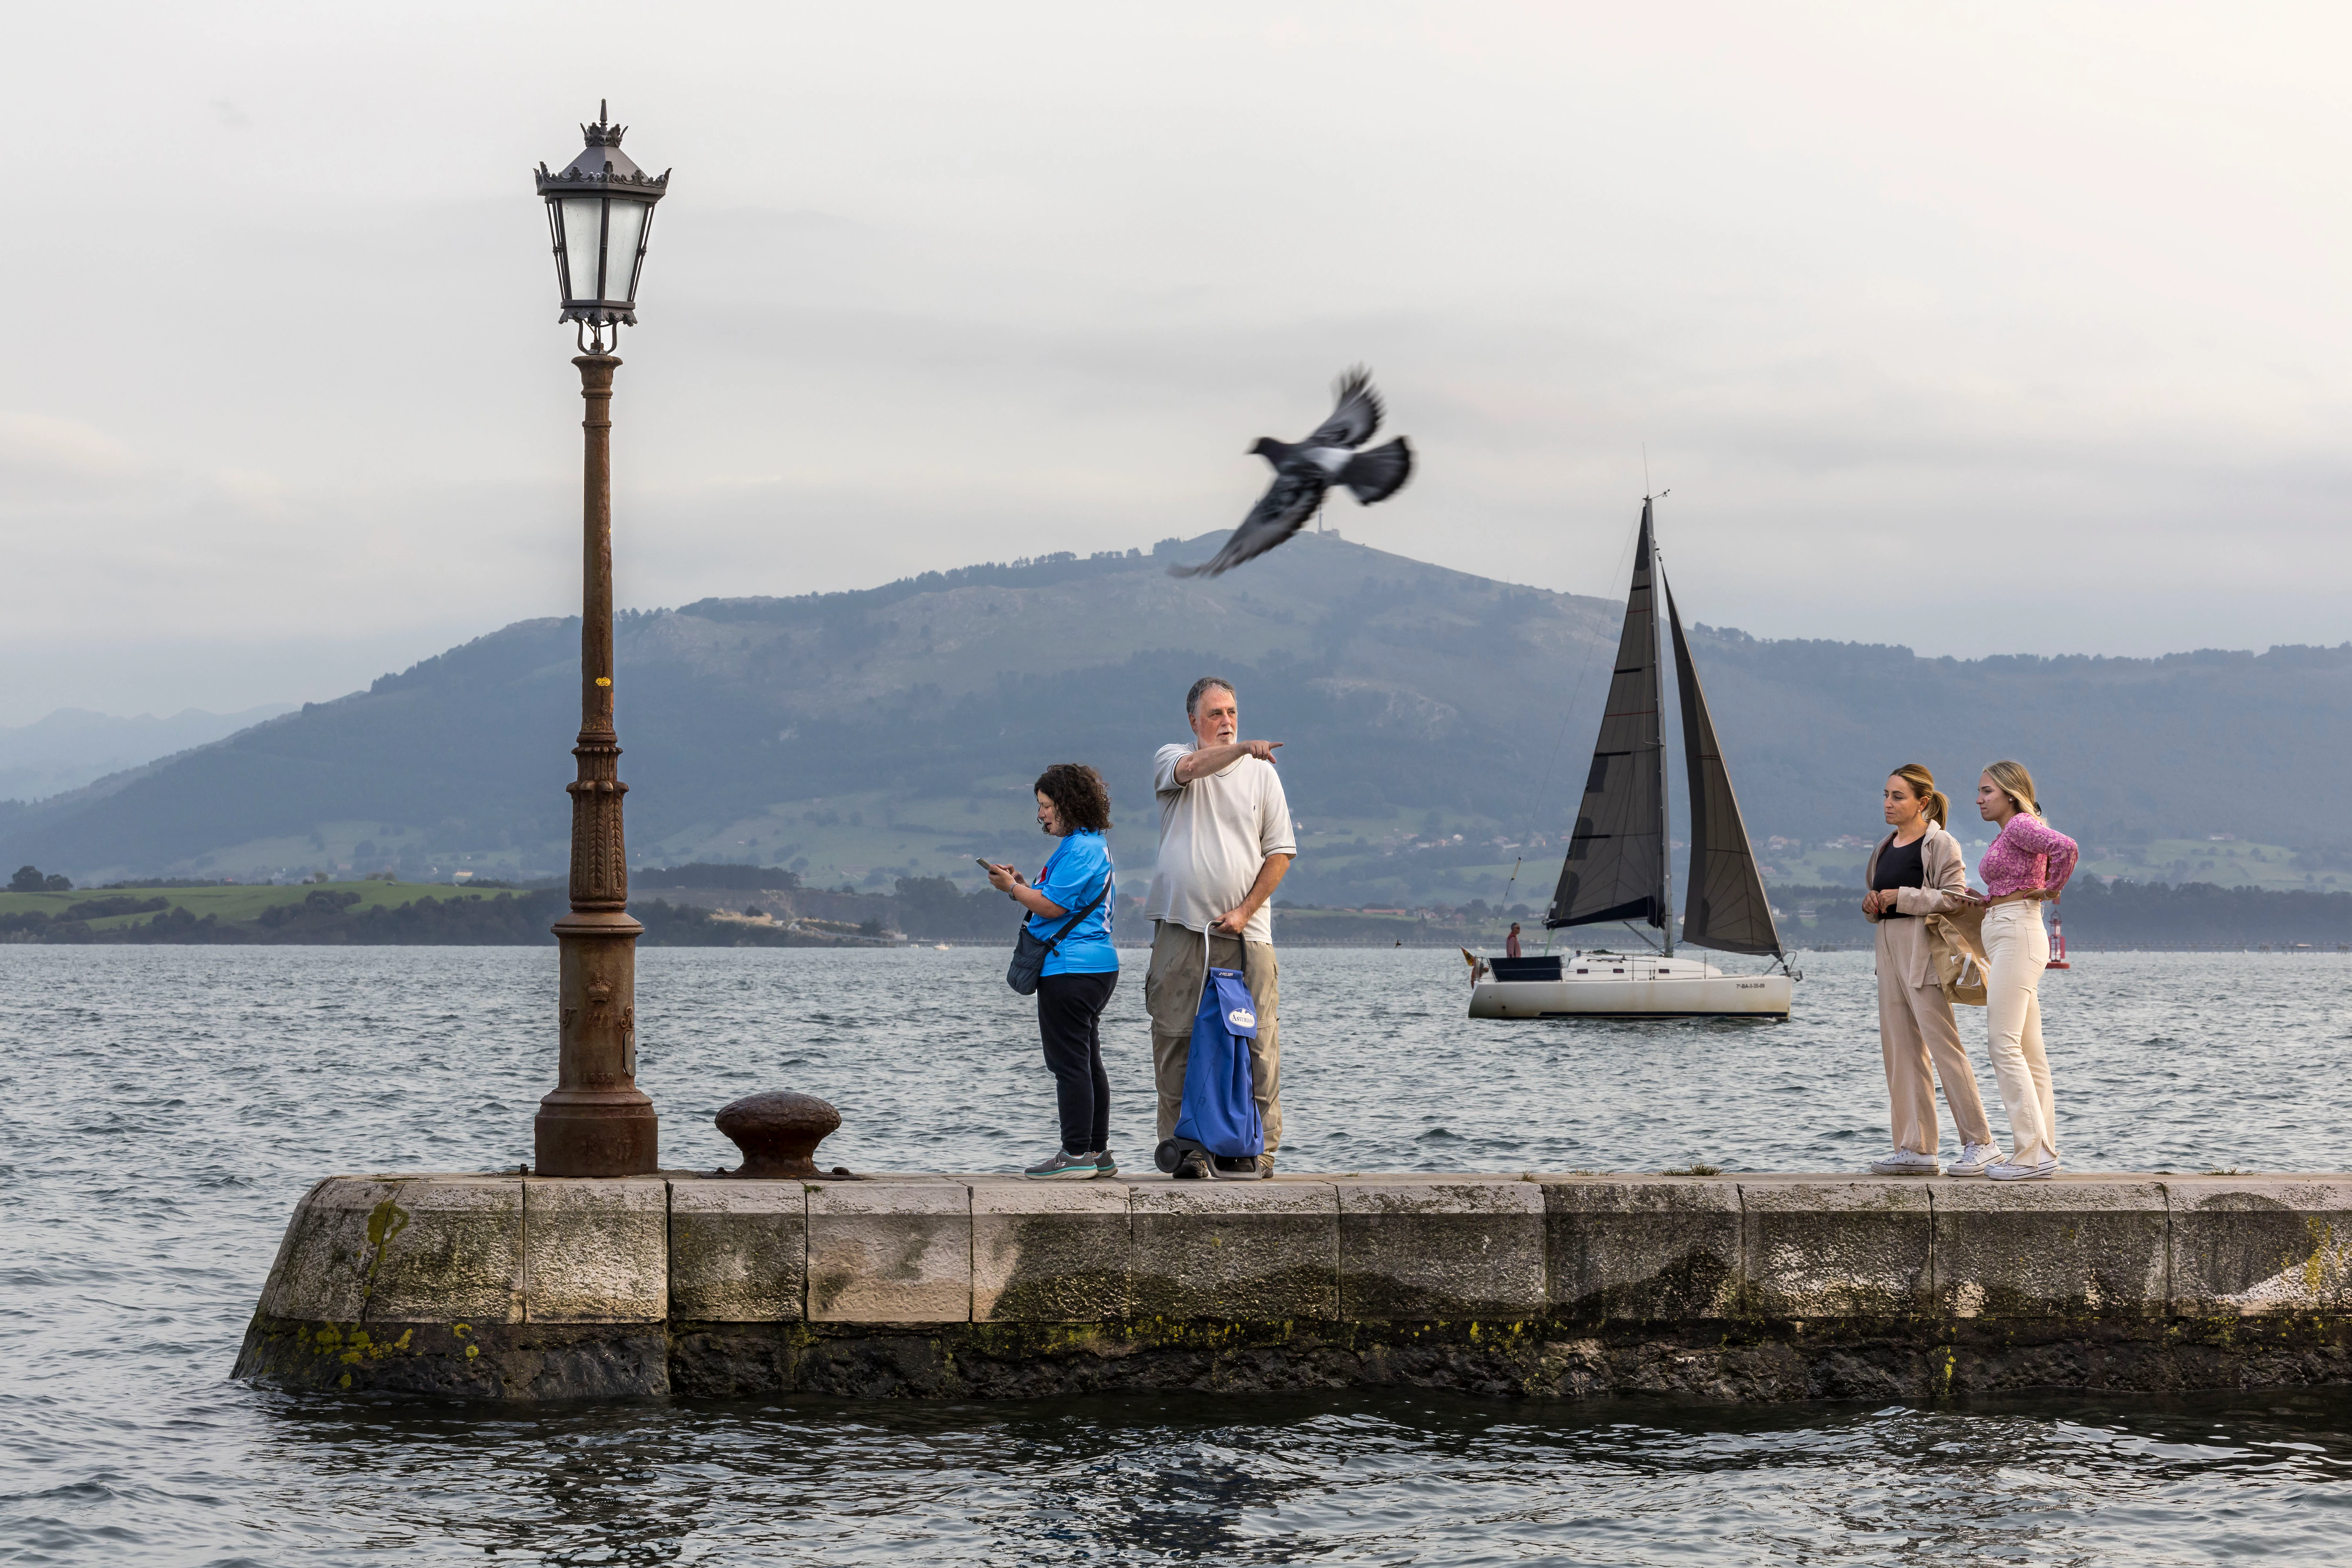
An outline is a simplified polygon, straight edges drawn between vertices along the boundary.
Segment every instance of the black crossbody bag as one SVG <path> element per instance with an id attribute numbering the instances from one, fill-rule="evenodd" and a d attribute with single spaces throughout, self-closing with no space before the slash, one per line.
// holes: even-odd
<path id="1" fill-rule="evenodd" d="M 1020 926 L 1013 952 L 1006 974 L 1007 984 L 1019 995 L 1032 995 L 1037 991 L 1044 963 L 1063 938 L 1106 900 L 1115 882 L 1115 872 L 1107 876 L 1103 890 L 1090 905 L 1070 916 L 1050 940 L 1038 937 L 1029 928 L 1028 918 L 1025 914 Z"/>

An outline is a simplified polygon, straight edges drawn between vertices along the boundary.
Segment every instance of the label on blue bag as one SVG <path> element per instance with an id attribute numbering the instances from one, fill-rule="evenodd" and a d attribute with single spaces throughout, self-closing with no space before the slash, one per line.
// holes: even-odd
<path id="1" fill-rule="evenodd" d="M 1213 968 L 1209 973 L 1210 988 L 1204 993 L 1197 1018 L 1218 1025 L 1233 1035 L 1255 1037 L 1260 1026 L 1254 999 L 1241 972 Z"/>

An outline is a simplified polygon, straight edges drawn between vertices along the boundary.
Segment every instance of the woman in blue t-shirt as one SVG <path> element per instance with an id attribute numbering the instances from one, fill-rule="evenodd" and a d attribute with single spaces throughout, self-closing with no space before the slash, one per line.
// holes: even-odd
<path id="1" fill-rule="evenodd" d="M 1061 1131 L 1060 1147 L 1053 1156 L 1025 1169 L 1024 1175 L 1040 1180 L 1116 1176 L 1117 1165 L 1108 1150 L 1108 1082 L 1100 1054 L 1098 1022 L 1117 983 L 1118 962 L 1111 938 L 1115 869 L 1103 834 L 1111 826 L 1108 790 L 1096 770 L 1080 763 L 1055 763 L 1045 769 L 1034 784 L 1041 830 L 1061 840 L 1032 887 L 1011 865 L 988 865 L 990 881 L 1031 911 L 1026 928 L 1043 941 L 1053 942 L 1074 912 L 1086 911 L 1055 944 L 1044 962 L 1037 994 L 1039 1025 L 1046 1065 L 1055 1079 Z"/>

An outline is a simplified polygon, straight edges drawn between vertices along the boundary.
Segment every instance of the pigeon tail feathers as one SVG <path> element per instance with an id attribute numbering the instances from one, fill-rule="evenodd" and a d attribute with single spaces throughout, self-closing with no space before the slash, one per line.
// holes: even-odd
<path id="1" fill-rule="evenodd" d="M 1410 479 L 1413 466 L 1412 454 L 1406 438 L 1400 437 L 1379 447 L 1357 453 L 1336 476 L 1337 481 L 1347 488 L 1360 505 L 1370 505 L 1391 497 Z"/>

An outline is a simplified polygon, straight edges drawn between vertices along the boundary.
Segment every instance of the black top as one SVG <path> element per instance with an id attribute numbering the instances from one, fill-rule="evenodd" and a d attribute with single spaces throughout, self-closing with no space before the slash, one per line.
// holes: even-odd
<path id="1" fill-rule="evenodd" d="M 1873 890 L 1924 887 L 1923 836 L 1907 846 L 1899 846 L 1890 842 L 1878 857 L 1872 885 Z M 1881 919 L 1914 918 L 1895 910 L 1881 912 Z"/>

